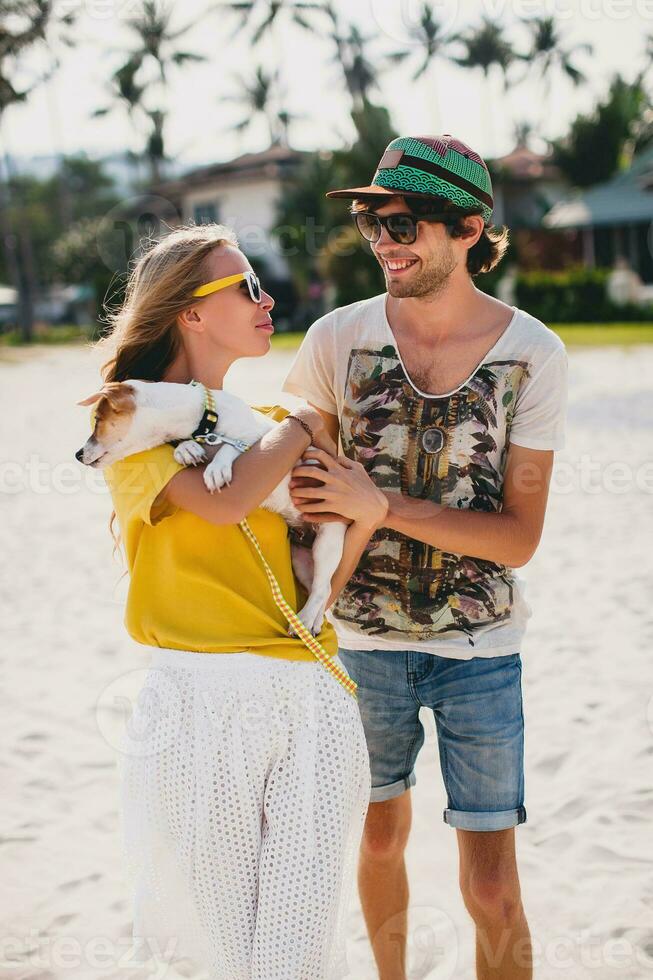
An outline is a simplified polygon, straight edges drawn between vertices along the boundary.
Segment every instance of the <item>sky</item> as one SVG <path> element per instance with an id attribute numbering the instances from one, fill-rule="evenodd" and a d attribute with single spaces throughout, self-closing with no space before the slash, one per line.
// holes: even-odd
<path id="1" fill-rule="evenodd" d="M 560 24 L 566 44 L 589 43 L 594 47 L 591 56 L 579 51 L 575 63 L 587 74 L 587 84 L 576 89 L 562 77 L 555 78 L 547 103 L 540 77 L 525 62 L 506 92 L 498 77 L 485 83 L 482 75 L 441 61 L 419 82 L 411 80 L 417 60 L 384 72 L 373 100 L 388 107 L 396 130 L 403 134 L 453 133 L 486 157 L 508 152 L 513 146 L 514 123 L 528 120 L 534 127 L 534 149 L 545 148 L 539 137 L 560 137 L 578 112 L 588 110 L 604 94 L 615 71 L 631 79 L 642 62 L 646 36 L 653 35 L 653 0 L 463 0 L 430 0 L 435 15 L 449 31 L 462 31 L 485 15 L 498 19 L 518 48 L 525 49 L 528 37 L 520 19 L 553 14 Z M 174 5 L 174 26 L 191 26 L 182 46 L 207 57 L 205 62 L 185 65 L 171 72 L 168 99 L 167 149 L 177 169 L 229 159 L 241 153 L 264 149 L 268 143 L 266 127 L 260 122 L 241 135 L 233 130 L 244 111 L 224 98 L 237 91 L 237 76 L 251 76 L 259 63 L 268 71 L 279 66 L 285 106 L 298 117 L 290 132 L 291 144 L 299 149 L 326 149 L 346 143 L 354 133 L 348 115 L 349 102 L 326 33 L 326 24 L 316 19 L 317 30 L 311 34 L 285 21 L 254 49 L 244 34 L 231 37 L 238 19 L 212 0 L 179 0 Z M 139 0 L 54 0 L 57 12 L 76 11 L 73 49 L 55 45 L 61 65 L 51 78 L 34 90 L 26 104 L 10 108 L 3 118 L 0 142 L 12 155 L 32 156 L 83 151 L 96 157 L 141 147 L 142 135 L 118 109 L 99 119 L 92 119 L 93 109 L 110 104 L 107 94 L 110 75 L 124 60 L 132 42 L 128 22 Z M 390 53 L 411 46 L 409 31 L 423 0 L 335 0 L 345 19 L 353 20 L 370 39 L 370 57 L 379 65 Z M 46 66 L 46 52 L 31 54 L 17 80 L 28 85 Z M 161 95 L 154 81 L 147 89 L 153 107 Z"/>

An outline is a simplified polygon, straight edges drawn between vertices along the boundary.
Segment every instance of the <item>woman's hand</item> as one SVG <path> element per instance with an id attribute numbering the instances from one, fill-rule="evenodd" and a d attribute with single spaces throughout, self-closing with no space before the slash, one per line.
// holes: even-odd
<path id="1" fill-rule="evenodd" d="M 292 501 L 307 520 L 316 523 L 346 519 L 374 530 L 382 526 L 388 511 L 388 501 L 384 493 L 377 488 L 361 464 L 344 456 L 333 457 L 323 449 L 308 449 L 303 455 L 303 460 L 314 459 L 321 464 L 319 468 L 314 465 L 304 465 L 300 462 L 291 472 L 290 488 Z M 308 478 L 320 481 L 320 486 L 299 486 L 299 478 Z"/>

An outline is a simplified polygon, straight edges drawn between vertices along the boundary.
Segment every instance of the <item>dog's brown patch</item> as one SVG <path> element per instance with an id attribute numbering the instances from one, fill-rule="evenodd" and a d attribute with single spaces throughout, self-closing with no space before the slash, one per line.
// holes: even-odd
<path id="1" fill-rule="evenodd" d="M 89 405 L 97 403 L 94 416 L 95 425 L 93 435 L 97 443 L 106 449 L 121 438 L 129 428 L 136 405 L 135 392 L 132 386 L 127 382 L 109 382 L 104 385 L 102 390 L 79 402 L 80 405 Z"/>

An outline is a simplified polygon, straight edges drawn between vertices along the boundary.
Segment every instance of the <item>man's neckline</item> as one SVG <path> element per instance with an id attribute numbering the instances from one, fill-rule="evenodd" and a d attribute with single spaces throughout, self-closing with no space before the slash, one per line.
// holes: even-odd
<path id="1" fill-rule="evenodd" d="M 387 304 L 388 294 L 384 293 L 381 297 L 382 303 L 383 325 L 386 332 L 391 340 L 405 376 L 413 389 L 421 396 L 427 398 L 446 398 L 457 393 L 469 383 L 483 365 L 494 352 L 498 345 L 503 342 L 509 332 L 517 321 L 519 309 L 515 306 L 511 306 L 513 313 L 509 322 L 495 342 L 479 362 L 467 378 L 459 385 L 450 391 L 442 393 L 428 393 L 421 390 L 412 380 L 402 359 L 398 344 L 390 325 L 387 313 Z"/>

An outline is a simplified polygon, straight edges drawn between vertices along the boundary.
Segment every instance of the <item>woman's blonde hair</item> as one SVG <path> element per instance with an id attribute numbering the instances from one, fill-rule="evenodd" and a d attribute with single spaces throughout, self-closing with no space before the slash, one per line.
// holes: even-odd
<path id="1" fill-rule="evenodd" d="M 201 225 L 190 224 L 176 228 L 159 240 L 151 240 L 135 261 L 128 275 L 124 301 L 117 311 L 109 311 L 105 318 L 110 330 L 94 346 L 111 357 L 100 368 L 104 382 L 117 382 L 134 379 L 159 382 L 178 353 L 181 342 L 176 317 L 191 304 L 193 291 L 208 279 L 208 258 L 215 248 L 228 246 L 239 247 L 236 235 L 230 228 L 216 223 Z M 114 532 L 116 513 L 112 511 L 109 522 L 109 529 L 114 540 L 114 555 L 119 546 L 121 537 Z"/>
<path id="2" fill-rule="evenodd" d="M 188 225 L 177 228 L 158 241 L 152 240 L 135 262 L 129 272 L 124 301 L 118 311 L 110 311 L 105 318 L 110 330 L 95 346 L 112 355 L 102 367 L 102 375 L 105 382 L 135 379 L 154 381 L 160 380 L 178 352 L 181 343 L 176 321 L 179 314 L 191 304 L 192 291 L 206 281 L 208 256 L 217 247 L 238 246 L 236 235 L 230 228 L 220 224 Z"/>

